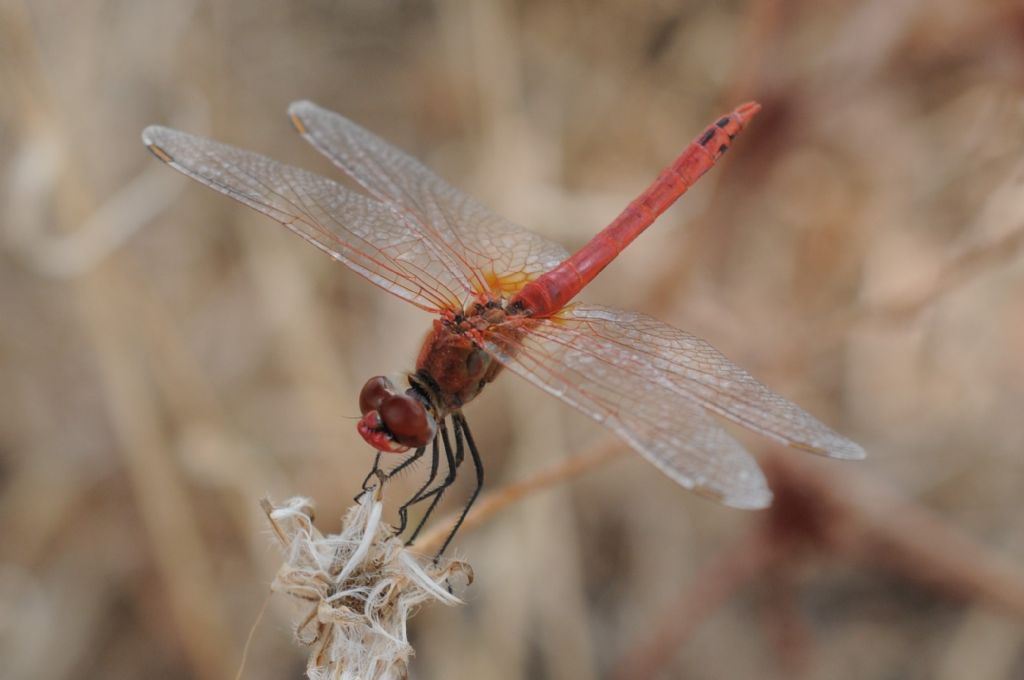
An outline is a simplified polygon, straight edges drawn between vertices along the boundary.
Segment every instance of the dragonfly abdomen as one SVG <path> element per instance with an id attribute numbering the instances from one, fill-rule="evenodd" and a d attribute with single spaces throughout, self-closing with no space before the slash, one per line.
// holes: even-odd
<path id="1" fill-rule="evenodd" d="M 555 313 L 563 307 L 600 273 L 623 249 L 648 227 L 712 166 L 728 149 L 735 137 L 761 108 L 756 102 L 748 102 L 712 124 L 686 148 L 669 167 L 665 169 L 651 185 L 633 201 L 604 229 L 579 250 L 556 267 L 526 285 L 511 301 L 512 307 L 525 309 L 535 316 L 545 316 Z"/>

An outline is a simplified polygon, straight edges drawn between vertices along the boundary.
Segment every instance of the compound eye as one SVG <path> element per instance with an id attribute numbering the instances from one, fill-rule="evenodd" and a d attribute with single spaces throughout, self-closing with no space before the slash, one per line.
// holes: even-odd
<path id="1" fill-rule="evenodd" d="M 406 395 L 393 395 L 384 399 L 378 409 L 381 418 L 387 430 L 400 445 L 418 448 L 426 445 L 433 439 L 436 427 L 433 418 L 427 411 L 422 402 Z"/>
<path id="2" fill-rule="evenodd" d="M 359 396 L 359 404 L 361 412 L 364 415 L 371 411 L 375 411 L 379 410 L 381 404 L 387 397 L 396 395 L 396 391 L 392 382 L 387 378 L 383 376 L 375 376 L 367 381 L 364 385 Z"/>

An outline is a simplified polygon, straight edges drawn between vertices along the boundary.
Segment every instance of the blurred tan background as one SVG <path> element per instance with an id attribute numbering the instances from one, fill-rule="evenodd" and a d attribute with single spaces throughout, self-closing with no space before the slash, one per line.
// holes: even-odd
<path id="1" fill-rule="evenodd" d="M 1024 192 L 1024 7 L 1007 0 L 513 2 L 358 2 L 0 0 L 0 678 L 231 678 L 279 560 L 256 502 L 262 496 L 311 495 L 323 530 L 335 530 L 373 456 L 354 431 L 358 389 L 368 376 L 409 369 L 430 317 L 383 293 L 252 211 L 183 178 L 150 157 L 138 138 L 145 124 L 166 124 L 256 150 L 325 174 L 333 170 L 293 132 L 284 114 L 289 101 L 308 97 L 367 126 L 513 220 L 575 248 L 606 223 L 717 115 L 756 97 L 765 109 L 724 161 L 597 280 L 584 299 L 644 311 L 705 337 L 768 384 L 866 447 L 865 463 L 823 462 L 739 432 L 772 476 L 779 503 L 765 514 L 731 510 L 688 494 L 632 455 L 523 502 L 454 543 L 478 574 L 462 609 L 427 609 L 412 621 L 416 678 L 1024 678 Z M 606 440 L 600 427 L 510 376 L 499 381 L 466 412 L 487 461 L 490 490 Z M 290 603 L 276 596 L 254 638 L 244 678 L 301 678 L 305 657 L 290 640 Z M 472 481 L 465 475 L 445 506 L 457 508 Z M 408 491 L 427 470 L 421 466 L 395 488 Z"/>

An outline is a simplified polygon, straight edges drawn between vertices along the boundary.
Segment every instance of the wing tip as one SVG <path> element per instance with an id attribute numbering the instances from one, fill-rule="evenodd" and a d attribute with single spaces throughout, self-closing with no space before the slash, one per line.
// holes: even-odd
<path id="1" fill-rule="evenodd" d="M 298 113 L 289 111 L 289 117 L 292 125 L 299 134 L 304 136 L 307 134 L 307 130 Z"/>
<path id="2" fill-rule="evenodd" d="M 765 510 L 772 505 L 774 494 L 765 484 L 745 489 L 732 489 L 727 491 L 717 488 L 698 485 L 689 486 L 683 485 L 686 489 L 706 498 L 733 509 L 753 511 Z"/>
<path id="3" fill-rule="evenodd" d="M 773 492 L 766 486 L 761 488 L 752 490 L 741 494 L 736 494 L 720 498 L 721 502 L 729 507 L 742 510 L 764 510 L 771 506 L 773 499 Z"/>
<path id="4" fill-rule="evenodd" d="M 141 133 L 141 139 L 146 146 L 150 146 L 154 141 L 154 140 L 159 134 L 167 128 L 162 126 L 153 124 L 155 125 L 149 125 L 144 128 Z"/>
<path id="5" fill-rule="evenodd" d="M 144 144 L 150 152 L 160 160 L 166 163 L 173 163 L 174 159 L 168 152 L 159 145 L 160 141 L 170 129 L 159 125 L 152 125 L 145 127 L 141 134 L 141 138 Z"/>
<path id="6" fill-rule="evenodd" d="M 729 489 L 716 489 L 718 500 L 723 504 L 734 509 L 749 510 L 762 510 L 767 508 L 772 504 L 773 494 L 770 488 L 762 470 L 758 466 L 736 472 L 732 475 L 734 482 Z"/>
<path id="7" fill-rule="evenodd" d="M 307 127 L 303 121 L 302 117 L 312 111 L 320 110 L 320 107 L 310 100 L 303 99 L 291 102 L 288 107 L 287 111 L 291 122 L 294 128 L 302 135 L 307 135 Z"/>
<path id="8" fill-rule="evenodd" d="M 319 106 L 310 100 L 306 99 L 299 99 L 291 102 L 288 107 L 288 112 L 291 113 L 296 111 L 314 109 L 319 109 Z"/>
<path id="9" fill-rule="evenodd" d="M 850 440 L 844 439 L 839 446 L 830 449 L 829 453 L 830 457 L 842 460 L 859 461 L 867 458 L 867 454 L 864 448 L 858 444 Z"/>
<path id="10" fill-rule="evenodd" d="M 692 479 L 687 478 L 685 482 L 679 478 L 673 477 L 676 481 L 689 490 L 713 500 L 731 508 L 743 510 L 763 510 L 771 506 L 774 496 L 760 467 L 751 467 L 733 472 L 730 476 L 734 483 L 725 487 L 721 485 L 709 484 L 702 478 Z"/>

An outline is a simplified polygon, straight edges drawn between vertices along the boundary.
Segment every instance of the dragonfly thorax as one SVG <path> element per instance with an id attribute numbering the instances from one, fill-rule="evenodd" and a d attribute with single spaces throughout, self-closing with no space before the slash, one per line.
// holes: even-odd
<path id="1" fill-rule="evenodd" d="M 362 417 L 357 427 L 361 436 L 378 450 L 397 453 L 424 446 L 434 438 L 437 423 L 476 397 L 500 372 L 501 366 L 482 346 L 485 335 L 500 335 L 509 332 L 508 316 L 499 302 L 483 304 L 477 303 L 464 312 L 450 312 L 435 321 L 422 346 L 417 360 L 416 371 L 409 379 L 411 387 L 402 395 L 388 378 L 380 376 L 369 379 L 362 389 L 359 400 Z"/>
<path id="2" fill-rule="evenodd" d="M 485 309 L 485 314 L 459 315 L 435 320 L 420 350 L 416 365 L 417 375 L 422 375 L 435 391 L 436 404 L 443 410 L 457 410 L 477 396 L 486 384 L 496 377 L 501 367 L 481 346 L 481 339 L 487 330 L 504 321 L 504 312 L 497 308 Z"/>

